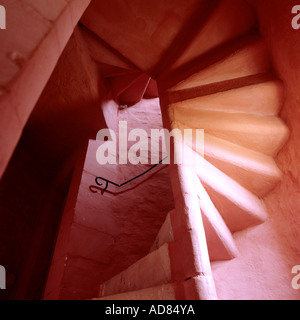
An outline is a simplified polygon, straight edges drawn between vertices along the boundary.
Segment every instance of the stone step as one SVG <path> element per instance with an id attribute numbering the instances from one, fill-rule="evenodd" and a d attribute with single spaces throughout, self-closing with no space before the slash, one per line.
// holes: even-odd
<path id="1" fill-rule="evenodd" d="M 216 137 L 261 153 L 272 156 L 276 156 L 278 152 L 286 142 L 289 136 L 289 131 L 287 127 L 280 118 L 273 116 L 260 116 L 248 114 L 233 113 L 197 110 L 185 108 L 183 104 L 181 107 L 170 107 L 169 112 L 172 122 L 179 123 L 181 128 L 194 129 L 204 129 L 206 133 Z"/>
<path id="2" fill-rule="evenodd" d="M 173 66 L 173 70 L 183 65 L 197 57 L 229 41 L 242 35 L 255 27 L 255 16 L 248 4 L 245 3 L 238 0 L 226 0 L 221 2 L 204 26 L 199 32 L 191 44 L 187 47 L 182 55 Z M 237 16 L 237 11 L 240 14 Z"/>
<path id="3" fill-rule="evenodd" d="M 156 80 L 152 79 L 151 79 L 145 92 L 144 97 L 147 99 L 157 98 L 159 96 L 157 84 Z"/>
<path id="4" fill-rule="evenodd" d="M 168 244 L 164 244 L 158 249 L 150 253 L 130 266 L 130 267 L 123 271 L 104 283 L 100 285 L 99 297 L 113 295 L 130 291 L 134 291 L 170 283 L 171 281 L 171 268 Z"/>
<path id="5" fill-rule="evenodd" d="M 139 290 L 126 292 L 94 299 L 95 300 L 176 300 L 175 295 L 176 285 L 171 283 L 154 287 L 147 288 Z"/>
<path id="6" fill-rule="evenodd" d="M 127 74 L 109 78 L 113 91 L 115 97 L 117 97 L 121 94 L 133 84 L 141 75 L 142 74 L 138 71 L 131 71 L 127 73 Z"/>
<path id="7" fill-rule="evenodd" d="M 231 233 L 211 201 L 208 195 L 198 179 L 196 189 L 199 193 L 200 205 L 203 221 L 206 237 L 209 255 L 211 261 L 222 260 L 228 260 L 234 258 L 237 252 Z M 155 240 L 150 252 L 156 250 L 165 243 L 169 243 L 174 241 L 174 236 L 171 222 L 172 216 L 175 212 L 173 209 L 167 216 L 165 221 L 160 230 Z"/>
<path id="8" fill-rule="evenodd" d="M 273 158 L 262 153 L 257 152 L 216 137 L 212 136 L 208 134 L 204 134 L 204 151 L 205 159 L 217 168 L 237 182 L 245 188 L 261 198 L 265 196 L 269 192 L 278 184 L 282 177 L 282 173 Z M 187 145 L 195 150 L 196 148 L 192 141 L 187 138 L 186 141 Z"/>
<path id="9" fill-rule="evenodd" d="M 269 116 L 278 114 L 283 102 L 283 85 L 281 81 L 275 80 L 255 84 L 217 93 L 185 100 L 172 104 L 173 107 L 178 108 L 187 108 L 190 110 L 199 110 L 216 111 L 232 113 L 243 113 L 260 115 Z"/>
<path id="10" fill-rule="evenodd" d="M 142 99 L 150 81 L 150 77 L 146 74 L 141 74 L 130 86 L 119 95 L 119 100 L 120 104 L 131 106 L 137 103 Z"/>
<path id="11" fill-rule="evenodd" d="M 221 57 L 214 62 L 203 66 L 198 62 L 198 71 L 196 66 L 193 68 L 194 72 L 185 79 L 181 81 L 168 90 L 172 92 L 177 91 L 183 91 L 198 87 L 209 85 L 230 80 L 243 78 L 249 76 L 265 73 L 270 70 L 270 63 L 265 44 L 261 38 L 256 37 L 250 39 L 244 43 L 238 44 L 243 46 L 237 49 L 233 47 L 233 52 L 227 54 L 223 57 Z"/>
<path id="12" fill-rule="evenodd" d="M 236 257 L 238 252 L 233 238 L 231 233 L 220 214 L 212 202 L 209 196 L 203 186 L 200 182 L 195 186 L 197 188 L 198 194 L 200 201 L 200 207 L 203 219 L 210 260 L 211 261 L 215 261 L 228 260 L 232 259 Z"/>
<path id="13" fill-rule="evenodd" d="M 171 215 L 174 213 L 175 209 L 168 213 L 166 218 L 155 240 L 150 250 L 150 252 L 154 252 L 152 251 L 156 250 L 164 244 L 167 243 L 174 241 L 174 236 L 172 227 L 171 222 Z"/>
<path id="14" fill-rule="evenodd" d="M 90 54 L 93 59 L 97 62 L 120 68 L 129 70 L 134 71 L 138 71 L 129 62 L 114 49 L 102 40 L 99 36 L 94 33 L 89 29 L 85 27 L 81 27 L 81 31 L 82 33 Z"/>
<path id="15" fill-rule="evenodd" d="M 123 76 L 127 74 L 133 72 L 130 70 L 121 68 L 110 65 L 103 63 L 97 63 L 98 69 L 100 73 L 103 78 L 110 78 L 114 77 Z"/>
<path id="16" fill-rule="evenodd" d="M 231 232 L 236 232 L 261 223 L 264 222 L 267 217 L 267 212 L 263 203 L 259 198 L 208 162 L 195 152 L 193 152 L 194 156 L 194 169 L 210 198 Z"/>

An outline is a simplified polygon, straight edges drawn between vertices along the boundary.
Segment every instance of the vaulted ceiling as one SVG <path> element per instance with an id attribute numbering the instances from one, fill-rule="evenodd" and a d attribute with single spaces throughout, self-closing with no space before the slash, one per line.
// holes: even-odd
<path id="1" fill-rule="evenodd" d="M 172 43 L 178 32 L 189 19 L 199 5 L 207 1 L 189 0 L 162 0 L 142 1 L 138 0 L 126 1 L 121 0 L 99 1 L 94 0 L 89 7 L 81 20 L 82 24 L 85 26 L 134 64 L 138 68 L 145 72 L 152 70 L 162 57 L 163 54 Z"/>

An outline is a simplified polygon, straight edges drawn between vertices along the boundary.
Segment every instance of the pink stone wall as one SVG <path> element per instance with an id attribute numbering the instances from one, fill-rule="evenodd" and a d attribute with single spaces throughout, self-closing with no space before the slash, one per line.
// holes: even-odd
<path id="1" fill-rule="evenodd" d="M 8 290 L 0 290 L 0 298 L 21 299 L 40 299 L 42 294 L 60 221 L 69 187 L 75 160 L 80 160 L 80 153 L 85 155 L 86 150 L 85 145 L 90 137 L 95 137 L 97 130 L 106 125 L 99 104 L 106 96 L 106 89 L 98 74 L 96 64 L 92 62 L 81 36 L 80 31 L 77 27 L 74 33 L 62 54 L 23 131 L 22 137 L 0 182 L 0 264 L 6 267 L 9 277 Z M 73 190 L 73 195 L 78 193 Z"/>
<path id="2" fill-rule="evenodd" d="M 43 209 L 43 204 L 46 198 L 46 193 L 50 191 L 46 183 L 49 178 L 39 162 L 33 157 L 24 138 L 16 150 L 0 184 L 0 264 L 5 266 L 8 277 L 7 290 L 0 290 L 0 299 L 10 299 L 14 297 L 22 280 L 22 273 L 29 254 L 36 229 L 39 225 L 39 216 Z M 36 272 L 36 286 L 30 290 L 28 287 L 22 288 L 29 296 L 38 297 L 42 294 L 39 279 L 41 274 L 46 272 L 48 266 L 40 263 L 39 271 Z M 44 259 L 48 254 L 48 259 L 50 259 L 49 251 L 44 255 Z M 36 256 L 33 264 L 39 260 Z M 47 238 L 43 244 L 46 247 Z M 51 236 L 47 239 L 51 241 Z"/>
<path id="3" fill-rule="evenodd" d="M 0 55 L 1 72 L 0 79 L 0 103 L 1 115 L 0 122 L 1 130 L 0 135 L 1 147 L 0 178 L 4 172 L 6 167 L 21 136 L 22 132 L 39 97 L 51 75 L 56 65 L 58 60 L 75 28 L 81 16 L 89 4 L 91 0 L 58 0 L 55 6 L 49 1 L 43 3 L 32 1 L 5 0 L 0 3 L 7 9 L 7 30 L 1 30 L 0 42 L 1 40 Z"/>
<path id="4" fill-rule="evenodd" d="M 276 74 L 284 82 L 286 99 L 280 115 L 291 130 L 291 135 L 288 142 L 278 155 L 277 162 L 284 175 L 283 179 L 279 186 L 266 197 L 265 201 L 269 214 L 268 220 L 262 225 L 236 234 L 235 238 L 239 251 L 238 258 L 227 262 L 213 263 L 213 271 L 218 294 L 220 299 L 300 299 L 300 291 L 292 288 L 291 283 L 293 276 L 291 272 L 293 265 L 300 265 L 300 217 L 299 213 L 300 207 L 299 193 L 300 189 L 300 172 L 299 168 L 300 154 L 299 148 L 300 128 L 299 122 L 300 84 L 299 76 L 300 72 L 300 31 L 293 30 L 291 26 L 292 15 L 291 10 L 297 1 L 291 1 L 270 0 L 268 1 L 251 1 L 257 9 L 261 32 L 267 43 L 273 62 Z"/>

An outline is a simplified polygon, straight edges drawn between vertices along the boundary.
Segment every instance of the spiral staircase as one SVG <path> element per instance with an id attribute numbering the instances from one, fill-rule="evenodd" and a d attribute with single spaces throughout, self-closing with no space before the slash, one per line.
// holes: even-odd
<path id="1" fill-rule="evenodd" d="M 87 29 L 83 28 L 91 55 L 98 64 L 100 73 L 107 79 L 114 99 L 123 107 L 129 107 L 144 98 L 153 98 L 159 95 L 165 126 L 171 129 L 204 129 L 204 157 L 196 152 L 193 141 L 186 141 L 187 156 L 193 159 L 191 166 L 175 165 L 170 170 L 175 202 L 175 208 L 167 216 L 148 255 L 100 286 L 98 299 L 116 300 L 121 299 L 217 299 L 210 262 L 238 259 L 238 250 L 235 243 L 234 233 L 264 222 L 268 215 L 262 199 L 281 181 L 281 172 L 274 159 L 288 139 L 289 130 L 280 118 L 279 113 L 284 97 L 282 82 L 274 76 L 266 46 L 258 31 L 252 11 L 242 2 L 236 1 L 235 10 L 231 11 L 232 1 L 217 1 L 197 32 L 188 35 L 188 27 L 183 28 L 156 67 L 147 74 L 117 52 L 109 60 L 104 52 L 111 49 L 103 42 L 99 51 L 99 38 Z M 245 19 L 235 19 L 235 14 L 242 14 Z M 184 49 L 178 45 L 186 41 Z"/>

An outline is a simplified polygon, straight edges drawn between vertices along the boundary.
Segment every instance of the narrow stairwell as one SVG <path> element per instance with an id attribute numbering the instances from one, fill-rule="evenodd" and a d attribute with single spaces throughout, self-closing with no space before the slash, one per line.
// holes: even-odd
<path id="1" fill-rule="evenodd" d="M 280 182 L 282 174 L 274 159 L 289 137 L 289 130 L 278 115 L 284 98 L 282 83 L 272 75 L 270 61 L 263 39 L 255 32 L 255 20 L 243 4 L 237 4 L 245 15 L 244 24 L 237 26 L 234 20 L 234 13 L 230 12 L 227 5 L 232 1 L 223 1 L 209 18 L 205 26 L 199 31 L 194 40 L 178 58 L 174 65 L 160 75 L 157 80 L 161 105 L 165 126 L 170 129 L 204 129 L 204 156 L 197 154 L 194 142 L 186 140 L 188 155 L 192 160 L 192 166 L 170 164 L 170 173 L 176 209 L 168 213 L 148 255 L 100 286 L 98 299 L 170 299 L 218 299 L 210 266 L 210 261 L 223 261 L 239 257 L 234 238 L 234 233 L 262 223 L 267 219 L 267 213 L 262 199 Z M 137 75 L 128 81 L 128 75 L 120 75 L 125 79 L 123 87 L 117 92 L 117 96 L 129 89 Z M 143 87 L 143 96 L 151 84 L 150 77 Z M 224 20 L 224 28 L 216 28 L 216 21 Z M 118 87 L 120 77 L 113 87 Z"/>

